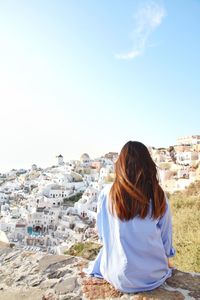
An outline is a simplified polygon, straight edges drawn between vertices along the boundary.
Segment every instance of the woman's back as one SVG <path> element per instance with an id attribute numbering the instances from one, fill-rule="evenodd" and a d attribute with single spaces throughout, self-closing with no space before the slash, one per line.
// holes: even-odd
<path id="1" fill-rule="evenodd" d="M 101 277 L 105 279 L 118 289 L 125 292 L 134 292 L 148 290 L 155 288 L 162 284 L 167 278 L 171 276 L 171 271 L 168 267 L 167 257 L 175 255 L 171 242 L 171 222 L 166 224 L 169 212 L 167 208 L 166 213 L 160 221 L 152 219 L 149 213 L 145 219 L 138 217 L 128 221 L 122 221 L 110 213 L 108 205 L 108 197 L 111 185 L 101 192 L 99 199 L 98 208 L 97 225 L 100 238 L 102 240 L 103 246 L 96 260 L 89 271 L 90 275 Z M 163 241 L 166 241 L 165 248 Z"/>
<path id="2" fill-rule="evenodd" d="M 171 270 L 168 266 L 168 257 L 173 256 L 174 252 L 172 245 L 172 233 L 171 218 L 169 204 L 158 181 L 156 164 L 153 161 L 147 148 L 142 143 L 130 141 L 124 145 L 115 166 L 115 178 L 114 183 L 103 190 L 100 194 L 98 202 L 97 217 L 97 227 L 100 239 L 102 240 L 103 246 L 98 256 L 89 270 L 89 274 L 104 278 L 118 289 L 125 292 L 136 292 L 154 289 L 163 283 L 167 278 L 171 276 Z"/>

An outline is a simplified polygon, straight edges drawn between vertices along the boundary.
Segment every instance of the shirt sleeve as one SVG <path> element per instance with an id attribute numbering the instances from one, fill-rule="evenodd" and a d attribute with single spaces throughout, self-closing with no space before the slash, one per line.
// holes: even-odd
<path id="1" fill-rule="evenodd" d="M 102 205 L 104 197 L 104 195 L 103 191 L 101 192 L 100 192 L 97 203 L 97 211 L 96 226 L 99 238 L 99 239 L 102 243 L 103 238 L 102 221 Z"/>
<path id="2" fill-rule="evenodd" d="M 167 257 L 173 257 L 175 254 L 175 250 L 173 246 L 172 239 L 172 221 L 170 209 L 169 201 L 170 200 L 166 199 L 166 203 L 167 205 L 165 213 L 158 223 L 158 227 L 160 228 L 161 232 L 161 236 L 165 251 Z"/>

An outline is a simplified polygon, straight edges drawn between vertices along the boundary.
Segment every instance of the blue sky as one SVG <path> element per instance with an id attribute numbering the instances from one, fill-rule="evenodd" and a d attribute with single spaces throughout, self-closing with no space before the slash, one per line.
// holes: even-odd
<path id="1" fill-rule="evenodd" d="M 42 1 L 38 0 L 22 1 L 1 0 L 0 5 L 0 135 L 1 140 L 0 155 L 0 172 L 11 168 L 28 167 L 33 163 L 45 166 L 56 162 L 56 155 L 62 153 L 65 159 L 79 158 L 82 152 L 88 152 L 92 157 L 111 151 L 119 151 L 127 140 L 138 140 L 152 146 L 168 146 L 176 143 L 176 138 L 181 136 L 200 133 L 199 111 L 200 79 L 200 0 L 175 1 L 141 0 L 104 0 L 100 1 L 84 0 Z"/>

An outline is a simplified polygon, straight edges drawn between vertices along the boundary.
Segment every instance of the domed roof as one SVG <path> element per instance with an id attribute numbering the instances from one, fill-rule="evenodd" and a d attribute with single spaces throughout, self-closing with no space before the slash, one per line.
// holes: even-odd
<path id="1" fill-rule="evenodd" d="M 86 160 L 90 160 L 90 158 L 88 154 L 87 153 L 83 153 L 80 158 L 81 161 Z"/>

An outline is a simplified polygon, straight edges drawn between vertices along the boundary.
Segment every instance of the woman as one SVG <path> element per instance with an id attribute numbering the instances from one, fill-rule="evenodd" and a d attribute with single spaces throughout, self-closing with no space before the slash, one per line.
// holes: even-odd
<path id="1" fill-rule="evenodd" d="M 156 166 L 151 157 L 148 150 L 142 143 L 129 141 L 122 149 L 116 164 L 115 172 L 116 174 L 114 183 L 110 186 L 104 189 L 100 194 L 98 202 L 97 219 L 97 226 L 99 237 L 102 242 L 103 246 L 96 259 L 88 268 L 87 273 L 96 277 L 103 278 L 113 285 L 116 289 L 127 293 L 151 290 L 161 285 L 172 273 L 168 259 L 176 254 L 172 244 L 172 231 L 171 218 L 169 204 L 162 189 L 159 184 L 157 177 L 157 171 Z"/>

